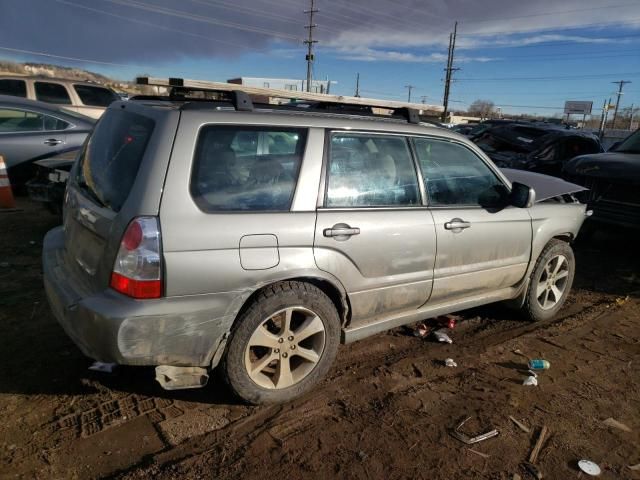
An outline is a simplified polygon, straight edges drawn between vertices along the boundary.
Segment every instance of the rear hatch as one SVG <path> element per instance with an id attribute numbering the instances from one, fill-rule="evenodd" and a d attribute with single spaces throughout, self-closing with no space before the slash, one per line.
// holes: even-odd
<path id="1" fill-rule="evenodd" d="M 75 281 L 81 283 L 83 291 L 95 292 L 105 289 L 109 284 L 110 275 L 123 232 L 132 219 L 140 215 L 153 216 L 158 214 L 161 192 L 179 116 L 179 112 L 164 108 L 147 107 L 131 102 L 119 102 L 107 110 L 86 142 L 71 173 L 65 197 L 64 212 L 65 246 L 65 266 Z"/>

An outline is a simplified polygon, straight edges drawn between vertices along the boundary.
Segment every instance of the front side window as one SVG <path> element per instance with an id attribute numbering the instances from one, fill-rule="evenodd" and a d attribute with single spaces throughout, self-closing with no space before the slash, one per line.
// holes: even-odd
<path id="1" fill-rule="evenodd" d="M 429 199 L 430 206 L 496 206 L 502 202 L 506 193 L 506 188 L 492 170 L 474 153 L 469 149 L 463 146 L 452 142 L 422 138 L 415 138 L 414 143 Z"/>
<path id="2" fill-rule="evenodd" d="M 74 88 L 82 103 L 87 106 L 106 107 L 114 101 L 119 100 L 119 97 L 112 91 L 106 88 L 88 85 L 75 84 Z"/>
<path id="3" fill-rule="evenodd" d="M 27 97 L 27 93 L 26 84 L 24 80 L 14 79 L 0 79 L 0 95 L 6 95 L 15 96 L 25 98 Z"/>
<path id="4" fill-rule="evenodd" d="M 394 136 L 337 133 L 332 136 L 328 164 L 327 187 L 325 206 L 337 208 L 342 207 L 387 207 L 420 205 L 420 200 L 417 176 L 406 137 Z"/>
<path id="5" fill-rule="evenodd" d="M 227 211 L 288 211 L 290 208 L 305 147 L 307 131 L 305 129 L 231 126 L 211 126 L 203 127 L 198 138 L 190 187 L 191 194 L 200 209 L 206 212 Z"/>
<path id="6" fill-rule="evenodd" d="M 43 127 L 44 115 L 34 112 L 15 109 L 4 109 L 0 108 L 0 133 L 29 132 L 42 131 Z"/>
<path id="7" fill-rule="evenodd" d="M 63 104 L 67 105 L 71 104 L 71 101 L 67 91 L 64 85 L 55 83 L 45 82 L 35 82 L 35 91 L 37 100 L 49 103 L 58 104 Z"/>

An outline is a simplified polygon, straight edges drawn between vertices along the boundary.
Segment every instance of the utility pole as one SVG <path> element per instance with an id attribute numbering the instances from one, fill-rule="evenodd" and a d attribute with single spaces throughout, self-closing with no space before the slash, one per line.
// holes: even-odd
<path id="1" fill-rule="evenodd" d="M 313 23 L 313 15 L 319 11 L 313 7 L 315 7 L 315 0 L 311 0 L 311 8 L 303 12 L 309 14 L 309 24 L 304 27 L 308 29 L 308 39 L 303 42 L 307 45 L 307 53 L 306 57 L 307 65 L 307 80 L 306 91 L 309 92 L 311 91 L 312 76 L 312 66 L 314 59 L 313 49 L 313 45 L 319 41 L 313 39 L 313 29 L 317 27 L 317 25 Z"/>
<path id="2" fill-rule="evenodd" d="M 416 87 L 414 85 L 410 85 L 410 84 L 405 86 L 408 90 L 408 100 L 407 100 L 410 104 L 411 100 L 411 94 L 412 90 Z"/>
<path id="3" fill-rule="evenodd" d="M 630 132 L 632 130 L 634 115 L 634 103 L 633 105 L 632 103 L 630 113 L 629 128 Z"/>
<path id="4" fill-rule="evenodd" d="M 617 82 L 612 82 L 612 83 L 620 85 L 617 93 L 617 99 L 615 107 L 613 119 L 612 124 L 612 129 L 616 128 L 615 127 L 618 110 L 623 87 L 626 84 L 632 83 L 633 82 L 629 81 L 622 80 Z"/>
<path id="5" fill-rule="evenodd" d="M 421 103 L 424 104 L 426 103 L 426 98 L 427 100 L 428 96 L 423 96 L 419 97 L 421 98 Z"/>
<path id="6" fill-rule="evenodd" d="M 359 82 L 359 73 L 357 73 L 356 82 L 355 97 L 360 97 Z"/>
<path id="7" fill-rule="evenodd" d="M 609 103 L 608 105 L 606 98 L 603 104 L 603 106 L 598 134 L 598 138 L 602 139 L 605 128 L 605 115 L 607 111 L 608 107 Z"/>
<path id="8" fill-rule="evenodd" d="M 447 64 L 445 71 L 445 88 L 443 102 L 443 107 L 444 107 L 441 120 L 445 123 L 448 115 L 448 108 L 451 80 L 453 71 L 459 70 L 459 68 L 454 68 L 453 65 L 455 46 L 457 31 L 457 20 L 454 25 L 454 31 L 450 34 Z"/>

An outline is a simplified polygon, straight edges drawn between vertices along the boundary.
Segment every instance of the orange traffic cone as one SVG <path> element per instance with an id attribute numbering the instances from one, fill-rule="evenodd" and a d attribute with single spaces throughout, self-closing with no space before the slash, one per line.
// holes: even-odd
<path id="1" fill-rule="evenodd" d="M 7 173 L 4 158 L 0 155 L 0 209 L 4 208 L 15 209 L 15 202 L 12 191 L 9 179 Z"/>

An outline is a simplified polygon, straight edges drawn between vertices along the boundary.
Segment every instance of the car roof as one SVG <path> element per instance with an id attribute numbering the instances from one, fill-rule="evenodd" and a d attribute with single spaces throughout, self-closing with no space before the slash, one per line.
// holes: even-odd
<path id="1" fill-rule="evenodd" d="M 164 100 L 153 98 L 135 97 L 127 102 L 113 102 L 108 109 L 133 108 L 148 108 L 160 110 L 180 110 L 183 116 L 198 114 L 206 116 L 212 123 L 223 122 L 249 125 L 253 124 L 327 128 L 346 129 L 355 131 L 360 130 L 423 135 L 435 135 L 470 143 L 467 138 L 449 129 L 438 126 L 428 122 L 410 123 L 400 117 L 379 115 L 335 112 L 301 108 L 285 108 L 281 105 L 256 104 L 253 111 L 237 111 L 228 104 L 214 101 Z"/>
<path id="2" fill-rule="evenodd" d="M 68 83 L 82 85 L 101 87 L 109 90 L 113 90 L 111 88 L 105 85 L 89 80 L 80 80 L 65 78 L 51 77 L 39 75 L 38 76 L 24 75 L 0 75 L 0 80 L 8 79 L 23 80 L 46 81 L 50 81 L 64 83 Z"/>
<path id="3" fill-rule="evenodd" d="M 40 101 L 28 99 L 21 97 L 6 95 L 0 95 L 0 106 L 8 106 L 16 108 L 20 108 L 35 109 L 55 115 L 60 116 L 65 116 L 70 119 L 73 119 L 72 123 L 76 124 L 83 121 L 92 126 L 97 121 L 94 119 L 86 116 L 79 113 L 70 111 L 61 106 Z"/>

